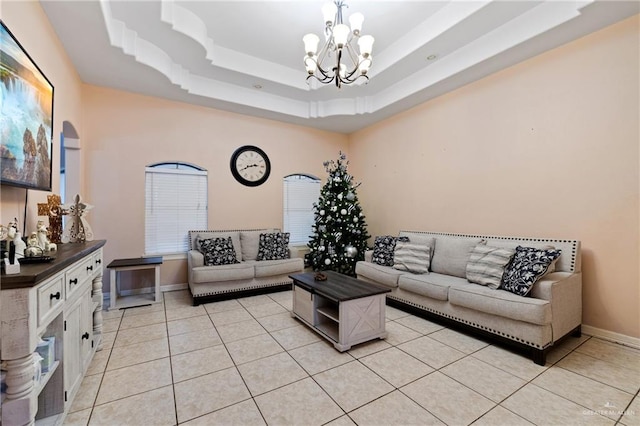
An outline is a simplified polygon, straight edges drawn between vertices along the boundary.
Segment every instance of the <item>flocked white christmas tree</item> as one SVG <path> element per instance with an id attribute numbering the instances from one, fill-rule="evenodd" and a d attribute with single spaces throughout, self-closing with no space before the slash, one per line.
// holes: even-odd
<path id="1" fill-rule="evenodd" d="M 367 232 L 365 218 L 358 200 L 356 189 L 360 184 L 354 184 L 353 178 L 347 171 L 348 162 L 345 155 L 341 152 L 337 163 L 332 160 L 324 163 L 325 168 L 329 175 L 325 184 L 321 190 L 319 201 L 314 206 L 315 223 L 313 227 L 314 234 L 308 244 L 310 251 L 308 258 L 315 271 L 330 270 L 349 275 L 355 276 L 355 265 L 358 260 L 363 260 L 368 240 L 370 236 Z"/>

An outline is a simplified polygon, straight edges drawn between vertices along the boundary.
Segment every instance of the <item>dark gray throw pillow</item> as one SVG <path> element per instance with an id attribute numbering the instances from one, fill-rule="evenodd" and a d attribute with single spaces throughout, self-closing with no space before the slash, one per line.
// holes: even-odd
<path id="1" fill-rule="evenodd" d="M 236 257 L 236 254 L 231 237 L 226 238 L 218 238 L 198 239 L 198 245 L 204 257 L 204 264 L 207 266 L 212 266 L 232 264 L 239 263 Z"/>
<path id="2" fill-rule="evenodd" d="M 529 247 L 518 246 L 514 255 L 511 261 L 506 268 L 502 278 L 501 288 L 505 290 L 522 296 L 526 296 L 530 292 L 533 285 L 536 281 L 546 273 L 549 267 L 561 254 L 561 250 L 557 249 L 540 249 Z"/>
<path id="3" fill-rule="evenodd" d="M 259 243 L 257 259 L 258 261 L 271 260 L 278 260 L 290 258 L 289 246 L 289 241 L 290 233 L 262 233 L 259 237 Z"/>
<path id="4" fill-rule="evenodd" d="M 387 235 L 385 236 L 377 236 L 374 241 L 374 246 L 372 258 L 372 262 L 384 266 L 394 266 L 394 253 L 397 240 L 398 241 L 409 242 L 409 237 L 396 237 Z"/>

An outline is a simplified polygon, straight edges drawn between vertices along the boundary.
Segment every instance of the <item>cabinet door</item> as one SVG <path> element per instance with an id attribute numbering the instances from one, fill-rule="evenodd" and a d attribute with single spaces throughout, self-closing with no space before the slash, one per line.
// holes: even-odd
<path id="1" fill-rule="evenodd" d="M 91 309 L 92 305 L 91 291 L 89 289 L 81 298 L 81 306 L 79 322 L 80 336 L 80 356 L 82 361 L 83 373 L 91 360 L 93 344 L 93 317 Z"/>
<path id="2" fill-rule="evenodd" d="M 80 354 L 81 336 L 80 321 L 83 299 L 79 298 L 65 311 L 64 318 L 65 325 L 64 330 L 64 384 L 66 395 L 69 401 L 77 386 L 79 386 L 82 378 L 83 364 Z"/>
<path id="3" fill-rule="evenodd" d="M 306 321 L 310 324 L 315 325 L 314 317 L 313 312 L 313 297 L 311 293 L 303 289 L 298 286 L 293 286 L 293 310 L 295 314 Z"/>

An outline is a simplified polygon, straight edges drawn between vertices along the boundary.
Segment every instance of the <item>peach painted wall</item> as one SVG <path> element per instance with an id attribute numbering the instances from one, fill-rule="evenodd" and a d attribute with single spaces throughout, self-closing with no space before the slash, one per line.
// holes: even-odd
<path id="1" fill-rule="evenodd" d="M 273 121 L 155 98 L 85 84 L 83 88 L 84 123 L 86 144 L 83 150 L 86 179 L 86 200 L 95 206 L 90 215 L 90 221 L 96 236 L 109 240 L 104 250 L 107 263 L 115 258 L 143 256 L 144 252 L 145 165 L 165 161 L 178 161 L 196 164 L 208 170 L 209 194 L 209 229 L 227 229 L 271 227 L 282 227 L 282 180 L 284 176 L 295 173 L 308 173 L 324 179 L 326 175 L 322 164 L 325 160 L 338 158 L 339 151 L 347 148 L 347 136 Z M 259 146 L 269 155 L 272 166 L 270 178 L 264 185 L 253 188 L 242 186 L 232 177 L 229 167 L 230 156 L 239 147 L 247 144 Z M 161 271 L 162 284 L 186 283 L 186 261 L 166 261 Z"/>
<path id="2" fill-rule="evenodd" d="M 53 178 L 53 192 L 59 193 L 60 183 L 60 136 L 63 121 L 70 121 L 81 134 L 82 129 L 81 90 L 82 86 L 78 75 L 49 22 L 39 2 L 33 1 L 4 1 L 0 6 L 0 15 L 3 21 L 54 86 L 53 160 L 52 174 Z M 5 225 L 16 216 L 22 226 L 24 213 L 25 189 L 2 185 L 0 193 L 0 223 Z M 28 190 L 27 232 L 34 230 L 37 219 L 37 203 L 46 201 L 47 192 Z"/>
<path id="3" fill-rule="evenodd" d="M 639 17 L 635 16 L 615 25 L 543 54 L 421 105 L 350 136 L 352 172 L 364 182 L 359 193 L 372 235 L 394 234 L 403 229 L 485 234 L 580 239 L 583 246 L 583 324 L 633 337 L 640 338 L 639 211 Z"/>

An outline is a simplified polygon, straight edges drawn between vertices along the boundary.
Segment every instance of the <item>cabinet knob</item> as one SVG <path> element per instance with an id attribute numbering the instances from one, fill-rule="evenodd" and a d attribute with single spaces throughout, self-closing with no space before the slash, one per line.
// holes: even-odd
<path id="1" fill-rule="evenodd" d="M 54 294 L 50 294 L 50 300 L 55 299 L 60 300 L 61 296 L 61 293 L 59 291 Z"/>
<path id="2" fill-rule="evenodd" d="M 70 279 L 69 282 L 71 284 L 76 284 L 78 283 L 78 279 L 76 278 L 72 279 Z"/>
<path id="3" fill-rule="evenodd" d="M 85 332 L 82 336 L 82 340 L 87 339 L 89 339 L 90 336 L 88 332 Z"/>
<path id="4" fill-rule="evenodd" d="M 86 269 L 87 271 L 91 271 L 93 270 L 93 266 L 87 266 Z"/>
<path id="5" fill-rule="evenodd" d="M 101 264 L 102 263 L 101 259 L 96 259 L 95 263 L 97 264 Z"/>

